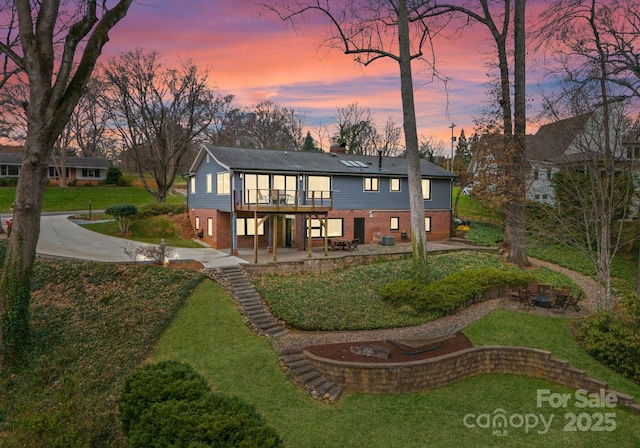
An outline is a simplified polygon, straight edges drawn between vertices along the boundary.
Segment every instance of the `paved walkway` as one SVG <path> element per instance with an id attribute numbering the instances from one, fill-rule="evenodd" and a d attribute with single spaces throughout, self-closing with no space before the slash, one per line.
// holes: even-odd
<path id="1" fill-rule="evenodd" d="M 68 219 L 69 215 L 43 215 L 41 219 L 41 230 L 36 251 L 40 255 L 45 256 L 107 262 L 131 262 L 130 258 L 123 252 L 127 243 L 140 247 L 150 246 L 147 244 L 104 235 L 86 229 Z M 173 248 L 172 260 L 195 260 L 201 262 L 205 268 L 212 268 L 236 265 L 247 261 L 224 252 L 209 248 Z"/>

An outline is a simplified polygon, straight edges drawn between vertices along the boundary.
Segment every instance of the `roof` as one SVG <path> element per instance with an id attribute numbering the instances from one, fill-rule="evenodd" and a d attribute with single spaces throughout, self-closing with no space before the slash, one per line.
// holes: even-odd
<path id="1" fill-rule="evenodd" d="M 311 173 L 358 175 L 407 176 L 407 159 L 403 157 L 382 157 L 322 152 L 288 151 L 203 145 L 189 172 L 193 173 L 207 153 L 221 165 L 230 170 L 249 171 Z M 426 160 L 421 159 L 421 175 L 428 177 L 454 179 L 456 175 Z"/>
<path id="2" fill-rule="evenodd" d="M 75 157 L 68 156 L 65 163 L 66 167 L 73 168 L 94 168 L 105 169 L 109 167 L 109 163 L 107 159 L 101 158 Z M 0 164 L 17 165 L 22 165 L 22 154 L 16 154 L 0 153 Z M 56 156 L 55 158 L 58 165 L 60 158 Z"/>
<path id="3" fill-rule="evenodd" d="M 582 130 L 587 122 L 591 117 L 593 112 L 585 114 L 551 123 L 541 126 L 535 135 L 527 138 L 526 145 L 526 157 L 529 161 L 552 162 L 559 162 L 564 160 L 565 153 L 571 144 Z"/>

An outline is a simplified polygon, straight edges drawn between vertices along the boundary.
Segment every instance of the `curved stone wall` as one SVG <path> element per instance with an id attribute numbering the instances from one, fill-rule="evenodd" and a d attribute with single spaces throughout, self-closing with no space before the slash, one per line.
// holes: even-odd
<path id="1" fill-rule="evenodd" d="M 584 389 L 590 392 L 598 392 L 602 389 L 618 395 L 618 404 L 640 413 L 640 405 L 634 403 L 634 397 L 608 389 L 608 383 L 586 376 L 585 371 L 571 367 L 568 361 L 552 357 L 550 352 L 525 347 L 491 346 L 481 346 L 467 349 L 435 358 L 397 363 L 379 363 L 375 364 L 339 361 L 319 357 L 305 350 L 304 354 L 319 373 L 342 387 L 344 391 L 377 394 L 417 392 L 442 387 L 473 376 L 492 373 L 515 374 L 544 379 L 558 383 L 574 389 Z"/>

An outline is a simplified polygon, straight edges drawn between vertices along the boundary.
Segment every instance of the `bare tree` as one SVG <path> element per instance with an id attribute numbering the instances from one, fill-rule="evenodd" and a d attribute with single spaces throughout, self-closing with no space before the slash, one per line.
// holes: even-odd
<path id="1" fill-rule="evenodd" d="M 414 90 L 411 62 L 415 59 L 424 59 L 424 50 L 430 42 L 431 30 L 417 11 L 421 2 L 372 0 L 354 3 L 349 1 L 333 2 L 326 0 L 318 0 L 311 2 L 280 0 L 273 0 L 264 5 L 267 9 L 276 13 L 282 20 L 290 22 L 294 27 L 306 16 L 318 13 L 331 23 L 330 33 L 325 40 L 325 44 L 332 48 L 336 48 L 354 57 L 355 61 L 366 66 L 382 58 L 390 58 L 398 63 L 400 74 L 400 87 L 403 109 L 403 122 L 406 152 L 408 160 L 408 172 L 411 218 L 411 234 L 413 245 L 413 261 L 416 273 L 426 273 L 427 246 L 424 217 L 424 202 L 423 198 L 413 88 Z"/>
<path id="2" fill-rule="evenodd" d="M 384 132 L 381 136 L 380 148 L 379 149 L 383 156 L 397 156 L 402 150 L 402 128 L 396 124 L 392 117 L 388 117 L 384 127 Z"/>
<path id="3" fill-rule="evenodd" d="M 192 61 L 186 61 L 179 69 L 163 68 L 156 52 L 144 53 L 140 48 L 112 59 L 104 66 L 104 73 L 109 83 L 105 104 L 110 116 L 135 164 L 140 180 L 147 191 L 154 196 L 159 203 L 164 203 L 176 177 L 181 161 L 198 136 L 202 135 L 213 120 L 216 105 L 213 94 L 206 85 L 207 72 L 200 70 Z M 151 175 L 156 184 L 155 187 L 147 181 L 147 174 Z"/>
<path id="4" fill-rule="evenodd" d="M 504 174 L 509 184 L 504 192 L 506 204 L 505 237 L 510 248 L 508 256 L 509 261 L 520 266 L 528 265 L 525 248 L 525 193 L 524 188 L 525 168 L 525 109 L 521 100 L 516 100 L 518 104 L 512 113 L 509 43 L 512 20 L 515 20 L 514 40 L 515 66 L 517 82 L 513 89 L 516 97 L 524 99 L 524 61 L 525 55 L 524 26 L 525 0 L 515 0 L 516 15 L 511 0 L 479 0 L 477 1 L 443 2 L 429 2 L 422 11 L 423 17 L 448 15 L 453 18 L 462 15 L 463 20 L 457 23 L 461 29 L 470 22 L 482 25 L 489 31 L 496 46 L 497 65 L 499 72 L 498 102 L 502 118 L 502 148 L 501 153 L 509 156 L 504 158 Z M 514 120 L 518 126 L 514 130 Z"/>
<path id="5" fill-rule="evenodd" d="M 340 143 L 344 143 L 346 148 L 346 153 L 369 155 L 376 155 L 379 144 L 379 136 L 369 108 L 360 107 L 357 102 L 343 107 L 338 107 L 335 116 L 335 126 L 336 130 L 333 139 Z"/>
<path id="6" fill-rule="evenodd" d="M 262 149 L 278 149 L 295 151 L 301 149 L 304 142 L 304 138 L 303 129 L 306 117 L 304 115 L 286 107 L 282 107 L 270 101 L 264 101 L 253 108 L 247 111 L 246 126 L 239 130 L 240 135 L 249 142 L 254 147 Z"/>
<path id="7" fill-rule="evenodd" d="M 111 30 L 127 13 L 133 0 L 108 1 L 98 2 L 91 0 L 77 2 L 77 10 L 69 10 L 73 4 L 56 1 L 34 2 L 27 0 L 1 1 L 0 6 L 5 13 L 1 16 L 3 37 L 0 43 L 0 56 L 4 61 L 0 83 L 1 88 L 18 72 L 24 73 L 29 90 L 25 111 L 27 126 L 22 167 L 16 191 L 12 229 L 8 244 L 6 258 L 0 282 L 0 345 L 4 350 L 3 360 L 19 362 L 24 360 L 24 350 L 29 333 L 30 280 L 40 226 L 40 219 L 45 186 L 47 182 L 48 164 L 54 144 L 67 123 L 75 106 L 86 86 Z"/>
<path id="8" fill-rule="evenodd" d="M 606 309 L 611 308 L 611 263 L 621 244 L 626 244 L 622 236 L 620 223 L 629 216 L 628 196 L 633 188 L 629 171 L 632 167 L 626 158 L 621 146 L 624 134 L 624 115 L 620 94 L 629 94 L 628 76 L 631 70 L 620 70 L 617 66 L 621 56 L 614 51 L 618 43 L 615 36 L 617 32 L 612 19 L 608 15 L 612 12 L 611 5 L 620 5 L 621 2 L 606 3 L 593 0 L 576 0 L 569 3 L 558 1 L 551 5 L 542 16 L 542 26 L 538 34 L 539 40 L 554 52 L 558 74 L 565 79 L 564 87 L 557 100 L 583 113 L 583 105 L 594 111 L 595 129 L 588 129 L 582 139 L 577 142 L 579 154 L 585 159 L 579 176 L 563 175 L 571 191 L 561 190 L 556 199 L 568 201 L 564 195 L 569 194 L 576 198 L 577 204 L 570 204 L 581 212 L 584 222 L 574 247 L 585 249 L 595 264 L 597 280 L 603 289 L 604 297 L 599 296 L 599 307 Z M 627 3 L 628 12 L 637 17 L 639 5 Z M 638 98 L 630 94 L 636 104 Z"/>

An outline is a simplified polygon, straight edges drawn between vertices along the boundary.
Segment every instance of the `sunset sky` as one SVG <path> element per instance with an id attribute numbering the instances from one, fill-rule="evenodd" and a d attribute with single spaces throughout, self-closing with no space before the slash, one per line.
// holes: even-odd
<path id="1" fill-rule="evenodd" d="M 369 107 L 380 130 L 390 115 L 398 125 L 402 125 L 399 70 L 396 61 L 382 60 L 364 68 L 342 52 L 319 47 L 326 32 L 322 24 L 304 28 L 298 34 L 273 14 L 257 15 L 256 1 L 250 0 L 193 0 L 182 2 L 167 0 L 143 0 L 133 4 L 127 17 L 115 28 L 105 50 L 107 57 L 136 47 L 158 51 L 168 66 L 180 58 L 191 58 L 200 66 L 209 68 L 211 80 L 222 94 L 235 94 L 237 106 L 253 106 L 266 99 L 304 113 L 309 127 L 328 125 L 332 133 L 337 108 L 357 102 L 360 107 Z M 450 78 L 445 89 L 444 83 L 414 69 L 416 109 L 419 135 L 432 136 L 443 139 L 446 147 L 450 147 L 451 123 L 456 123 L 455 136 L 463 127 L 468 138 L 473 131 L 474 122 L 487 100 L 485 83 L 487 79 L 485 62 L 493 50 L 488 33 L 482 28 L 466 32 L 455 41 L 440 40 L 435 44 L 438 69 Z M 535 94 L 539 80 L 529 78 L 528 94 Z M 535 99 L 531 106 L 536 109 Z"/>

